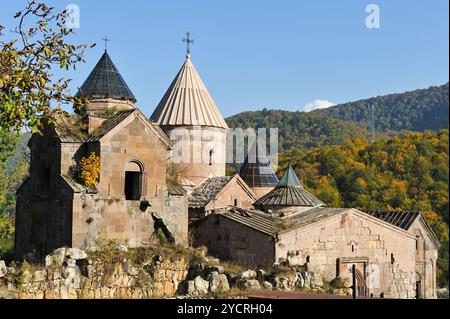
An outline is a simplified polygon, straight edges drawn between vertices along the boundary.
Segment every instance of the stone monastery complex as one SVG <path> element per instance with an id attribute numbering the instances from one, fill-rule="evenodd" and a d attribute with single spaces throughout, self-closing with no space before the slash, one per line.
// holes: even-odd
<path id="1" fill-rule="evenodd" d="M 150 117 L 142 113 L 136 105 L 137 100 L 106 51 L 77 93 L 83 102 L 83 108 L 76 113 L 59 117 L 55 125 L 47 125 L 42 135 L 34 134 L 28 144 L 31 151 L 30 175 L 17 192 L 15 254 L 18 259 L 30 253 L 41 258 L 62 246 L 90 249 L 98 239 L 112 240 L 132 246 L 150 244 L 162 236 L 168 241 L 181 244 L 207 247 L 209 252 L 221 259 L 249 266 L 261 266 L 286 261 L 294 265 L 303 265 L 329 279 L 348 274 L 355 264 L 359 296 L 383 296 L 393 298 L 436 298 L 436 260 L 440 243 L 420 212 L 362 211 L 351 208 L 331 208 L 305 189 L 290 165 L 279 180 L 268 160 L 263 155 L 248 156 L 236 175 L 225 175 L 226 136 L 229 128 L 196 70 L 189 55 Z M 176 130 L 184 129 L 190 139 L 199 129 L 215 136 L 214 140 L 203 138 L 200 143 L 209 160 L 174 163 Z M 83 184 L 78 177 L 80 161 L 93 154 L 100 160 L 98 181 L 95 186 Z"/>

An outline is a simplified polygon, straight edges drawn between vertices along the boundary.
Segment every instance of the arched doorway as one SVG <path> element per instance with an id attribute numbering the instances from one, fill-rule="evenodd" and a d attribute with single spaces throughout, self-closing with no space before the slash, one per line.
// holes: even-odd
<path id="1" fill-rule="evenodd" d="M 416 292 L 416 299 L 422 299 L 423 297 L 423 288 L 422 277 L 417 271 L 416 273 L 416 286 L 415 284 Z"/>
<path id="2" fill-rule="evenodd" d="M 130 161 L 132 162 L 128 162 L 125 168 L 125 181 L 124 186 L 125 184 L 124 191 L 126 200 L 140 200 L 142 193 L 142 181 L 143 169 L 141 164 L 135 161 Z"/>

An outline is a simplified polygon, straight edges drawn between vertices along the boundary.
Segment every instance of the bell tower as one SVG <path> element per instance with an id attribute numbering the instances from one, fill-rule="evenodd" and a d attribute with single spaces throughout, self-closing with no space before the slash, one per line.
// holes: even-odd
<path id="1" fill-rule="evenodd" d="M 80 88 L 75 96 L 80 98 L 84 104 L 82 112 L 87 117 L 89 133 L 90 133 L 100 126 L 102 122 L 108 118 L 115 111 L 134 108 L 134 104 L 137 100 L 122 77 L 118 70 L 112 61 L 107 51 L 106 44 L 108 40 L 105 36 L 105 52 Z"/>
<path id="2" fill-rule="evenodd" d="M 225 176 L 225 164 L 226 138 L 228 127 L 218 108 L 214 102 L 191 60 L 190 55 L 190 45 L 193 41 L 188 33 L 183 41 L 187 43 L 186 57 L 185 61 L 150 118 L 162 128 L 175 145 L 171 157 L 173 165 L 185 184 L 197 185 L 206 178 L 218 176 Z"/>

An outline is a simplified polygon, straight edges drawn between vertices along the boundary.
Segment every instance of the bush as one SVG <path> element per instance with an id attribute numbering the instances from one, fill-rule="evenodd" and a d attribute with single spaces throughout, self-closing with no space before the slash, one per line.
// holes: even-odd
<path id="1" fill-rule="evenodd" d="M 8 259 L 12 256 L 13 252 L 14 244 L 14 221 L 11 217 L 4 215 L 0 215 L 0 259 Z"/>
<path id="2" fill-rule="evenodd" d="M 100 171 L 100 157 L 93 152 L 92 151 L 88 158 L 84 157 L 82 158 L 79 164 L 79 168 L 78 177 L 82 184 L 88 187 L 93 187 L 97 185 L 99 181 Z"/>

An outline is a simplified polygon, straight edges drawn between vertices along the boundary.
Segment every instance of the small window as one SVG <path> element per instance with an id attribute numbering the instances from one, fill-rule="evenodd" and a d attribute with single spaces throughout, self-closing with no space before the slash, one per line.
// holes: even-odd
<path id="1" fill-rule="evenodd" d="M 135 162 L 131 162 L 127 164 L 125 172 L 125 194 L 126 200 L 140 200 L 142 193 L 142 170 L 140 165 Z"/>
<path id="2" fill-rule="evenodd" d="M 214 151 L 211 149 L 209 152 L 209 165 L 211 166 L 213 162 L 213 157 Z"/>
<path id="3" fill-rule="evenodd" d="M 309 254 L 306 258 L 306 262 L 309 263 L 310 263 L 310 258 Z"/>
<path id="4" fill-rule="evenodd" d="M 238 207 L 236 206 L 238 206 L 238 202 L 237 199 L 234 199 L 234 206 Z"/>

